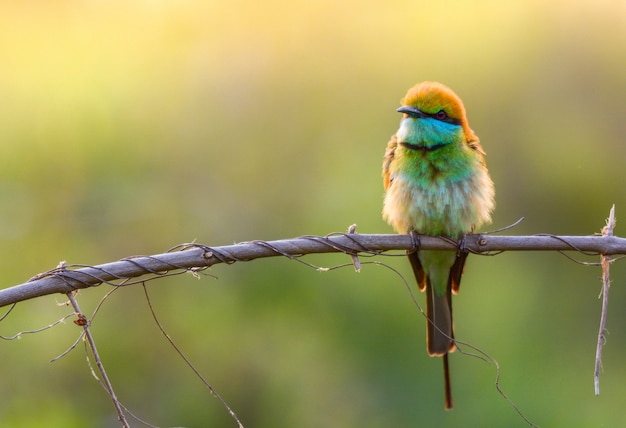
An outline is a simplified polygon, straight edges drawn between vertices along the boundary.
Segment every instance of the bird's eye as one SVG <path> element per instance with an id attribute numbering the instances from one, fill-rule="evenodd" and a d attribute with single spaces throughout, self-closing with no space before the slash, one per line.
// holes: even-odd
<path id="1" fill-rule="evenodd" d="M 445 111 L 444 110 L 440 110 L 435 114 L 435 118 L 438 120 L 444 120 L 448 117 Z"/>

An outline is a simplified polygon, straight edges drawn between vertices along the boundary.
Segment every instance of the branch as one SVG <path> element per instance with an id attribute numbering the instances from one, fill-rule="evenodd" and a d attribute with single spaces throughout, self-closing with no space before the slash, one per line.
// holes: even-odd
<path id="1" fill-rule="evenodd" d="M 600 394 L 599 379 L 601 368 L 602 351 L 605 340 L 606 324 L 608 309 L 608 298 L 610 286 L 610 264 L 612 260 L 607 254 L 601 254 L 602 280 L 603 285 L 601 294 L 602 296 L 602 308 L 597 343 L 594 376 L 594 389 L 596 397 Z M 615 216 L 615 206 L 613 205 L 610 211 L 609 217 L 606 225 L 602 231 L 602 236 L 612 236 L 616 221 Z"/>
<path id="2" fill-rule="evenodd" d="M 45 295 L 59 293 L 66 294 L 76 289 L 86 288 L 106 283 L 113 285 L 130 285 L 130 279 L 145 275 L 162 276 L 188 271 L 197 272 L 219 263 L 231 263 L 267 257 L 280 256 L 296 258 L 307 254 L 341 252 L 353 256 L 361 253 L 378 254 L 392 250 L 403 250 L 422 249 L 457 250 L 461 245 L 464 250 L 478 254 L 506 251 L 575 251 L 587 254 L 626 254 L 626 239 L 613 236 L 562 236 L 544 235 L 522 236 L 495 236 L 476 234 L 469 234 L 459 243 L 449 238 L 418 235 L 418 243 L 408 235 L 335 234 L 324 237 L 310 236 L 274 241 L 254 241 L 219 247 L 211 247 L 199 244 L 182 244 L 162 254 L 124 258 L 118 261 L 95 266 L 61 264 L 59 267 L 31 278 L 28 282 L 0 290 L 0 307 Z"/>
<path id="3" fill-rule="evenodd" d="M 85 337 L 93 354 L 97 366 L 102 378 L 102 383 L 113 402 L 119 420 L 124 428 L 128 428 L 130 427 L 122 410 L 122 406 L 118 400 L 103 364 L 101 360 L 94 340 L 89 327 L 89 323 L 81 312 L 78 304 L 72 293 L 68 293 L 67 296 L 71 304 L 79 318 L 80 321 L 74 321 L 83 327 Z"/>

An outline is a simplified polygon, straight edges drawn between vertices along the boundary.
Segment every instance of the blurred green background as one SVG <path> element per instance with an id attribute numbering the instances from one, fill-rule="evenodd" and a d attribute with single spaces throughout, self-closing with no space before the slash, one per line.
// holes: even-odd
<path id="1" fill-rule="evenodd" d="M 214 246 L 255 239 L 274 239 L 342 231 L 355 222 L 362 233 L 391 233 L 380 216 L 383 193 L 379 169 L 386 143 L 399 124 L 398 102 L 410 86 L 422 80 L 442 80 L 464 99 L 471 125 L 480 137 L 498 193 L 493 228 L 503 227 L 523 216 L 527 219 L 508 234 L 591 234 L 601 229 L 612 203 L 616 204 L 618 235 L 626 235 L 618 219 L 625 218 L 626 4 L 623 0 L 587 1 L 364 2 L 360 1 L 147 1 L 99 1 L 3 2 L 0 8 L 0 233 L 3 288 L 20 283 L 60 262 L 98 264 L 137 254 L 153 254 L 192 240 Z M 444 412 L 441 361 L 426 356 L 423 322 L 401 279 L 389 269 L 367 263 L 358 275 L 349 267 L 322 273 L 281 257 L 210 269 L 219 279 L 180 276 L 148 284 L 159 317 L 171 336 L 248 427 L 470 427 L 527 425 L 494 388 L 495 366 L 457 352 L 451 358 L 456 409 Z M 593 366 L 600 307 L 600 269 L 575 264 L 557 253 L 508 253 L 493 257 L 470 257 L 461 292 L 454 300 L 457 337 L 493 355 L 502 369 L 501 387 L 531 420 L 542 426 L 622 426 L 626 420 L 623 402 L 626 380 L 626 276 L 623 262 L 615 263 L 600 397 L 593 395 Z M 139 285 L 114 292 L 94 321 L 93 332 L 119 399 L 136 414 L 158 426 L 235 426 L 234 422 L 174 353 L 155 326 Z M 1 343 L 0 423 L 4 426 L 118 427 L 111 402 L 89 372 L 82 346 L 55 363 L 48 362 L 71 345 L 80 330 L 70 321 L 47 331 Z M 61 294 L 22 303 L 0 325 L 1 336 L 44 326 L 69 313 Z M 81 309 L 89 315 L 109 287 L 80 292 Z M 307 256 L 308 261 L 325 267 L 350 262 L 344 255 Z M 378 257 L 384 261 L 411 278 L 405 258 Z"/>

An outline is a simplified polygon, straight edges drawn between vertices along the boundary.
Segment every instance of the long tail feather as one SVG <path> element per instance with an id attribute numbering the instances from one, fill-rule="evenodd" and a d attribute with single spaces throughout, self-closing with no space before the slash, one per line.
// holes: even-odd
<path id="1" fill-rule="evenodd" d="M 458 254 L 453 264 L 445 274 L 440 274 L 438 278 L 445 279 L 446 288 L 444 293 L 438 293 L 435 289 L 435 284 L 432 283 L 430 275 L 425 270 L 418 252 L 407 252 L 419 289 L 426 292 L 427 338 L 427 351 L 432 356 L 441 356 L 443 360 L 445 403 L 445 409 L 449 410 L 453 408 L 452 392 L 448 356 L 448 353 L 455 350 L 452 316 L 452 292 L 458 292 L 461 277 L 466 259 L 468 253 L 462 252 Z M 437 284 L 442 284 L 440 279 Z"/>
<path id="2" fill-rule="evenodd" d="M 427 303 L 427 315 L 428 319 L 427 328 L 427 345 L 428 351 L 431 356 L 442 356 L 455 349 L 453 339 L 452 313 L 450 288 L 442 295 L 438 295 L 435 291 L 434 287 L 429 278 L 427 277 L 426 295 Z"/>
<path id="3" fill-rule="evenodd" d="M 453 407 L 453 403 L 451 386 L 449 366 L 448 359 L 448 354 L 445 354 L 443 357 L 444 382 L 445 398 L 445 409 L 450 411 Z"/>

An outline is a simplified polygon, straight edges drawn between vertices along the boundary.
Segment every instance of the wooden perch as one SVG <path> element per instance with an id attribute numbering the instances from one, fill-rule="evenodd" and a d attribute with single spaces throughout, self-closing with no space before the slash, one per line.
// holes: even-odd
<path id="1" fill-rule="evenodd" d="M 116 285 L 128 284 L 127 280 L 149 274 L 159 276 L 175 271 L 198 271 L 219 263 L 231 263 L 275 256 L 299 257 L 307 254 L 341 252 L 351 255 L 365 254 L 379 254 L 387 251 L 416 249 L 416 244 L 422 249 L 457 250 L 460 244 L 448 238 L 420 235 L 418 244 L 408 235 L 356 234 L 350 233 L 325 236 L 307 236 L 290 239 L 271 241 L 254 241 L 225 246 L 214 247 L 198 244 L 182 244 L 165 253 L 148 256 L 137 256 L 95 266 L 63 265 L 34 277 L 27 282 L 0 291 L 0 307 L 41 296 L 58 293 L 67 294 L 73 290 L 91 287 L 104 283 Z M 563 236 L 543 235 L 521 236 L 496 236 L 476 234 L 468 234 L 462 242 L 463 249 L 476 254 L 506 251 L 577 251 L 588 255 L 599 254 L 607 255 L 626 254 L 626 239 L 610 235 L 600 236 Z"/>

